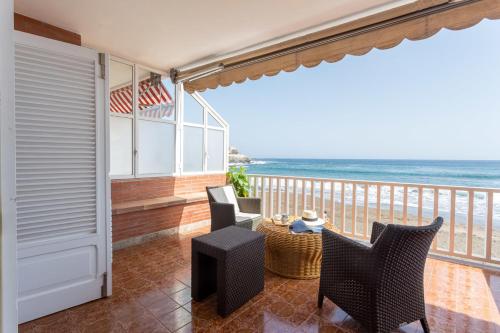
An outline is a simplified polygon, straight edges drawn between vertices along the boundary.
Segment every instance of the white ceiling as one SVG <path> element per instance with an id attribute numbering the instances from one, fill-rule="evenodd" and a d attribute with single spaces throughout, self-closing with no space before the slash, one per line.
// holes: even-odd
<path id="1" fill-rule="evenodd" d="M 158 69 L 164 70 L 219 56 L 320 25 L 334 25 L 336 20 L 365 15 L 409 2 L 405 0 L 257 0 L 250 1 L 222 0 L 201 1 L 191 0 L 47 0 L 40 1 L 25 0 L 15 0 L 15 11 L 19 13 L 80 34 L 84 45 L 105 52 Z"/>

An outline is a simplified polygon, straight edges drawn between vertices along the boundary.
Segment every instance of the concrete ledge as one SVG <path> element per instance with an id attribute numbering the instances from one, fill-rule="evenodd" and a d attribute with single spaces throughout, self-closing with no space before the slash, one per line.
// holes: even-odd
<path id="1" fill-rule="evenodd" d="M 112 203 L 112 215 L 117 215 L 160 208 L 162 208 L 198 202 L 206 201 L 208 200 L 206 192 L 196 192 L 192 193 L 174 196 L 162 197 L 150 199 L 142 200 L 129 201 L 117 203 Z"/>
<path id="2" fill-rule="evenodd" d="M 129 238 L 124 240 L 118 241 L 112 244 L 113 250 L 117 250 L 132 246 L 141 244 L 150 240 L 156 239 L 157 238 L 169 236 L 177 234 L 188 233 L 203 227 L 210 226 L 211 222 L 210 220 L 205 220 L 197 222 L 178 226 L 178 227 L 171 228 L 139 236 Z"/>

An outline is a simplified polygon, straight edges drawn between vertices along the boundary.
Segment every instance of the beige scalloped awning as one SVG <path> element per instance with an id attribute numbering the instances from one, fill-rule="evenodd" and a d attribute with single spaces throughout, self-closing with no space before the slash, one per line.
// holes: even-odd
<path id="1" fill-rule="evenodd" d="M 419 0 L 417 2 L 351 22 L 323 31 L 298 38 L 235 57 L 184 72 L 177 73 L 178 78 L 191 77 L 212 67 L 217 66 L 224 67 L 220 71 L 189 80 L 184 81 L 184 87 L 188 92 L 199 91 L 243 82 L 248 79 L 256 80 L 264 75 L 269 76 L 276 75 L 281 71 L 294 72 L 299 66 L 312 67 L 316 66 L 323 61 L 336 62 L 348 55 L 363 55 L 374 48 L 383 49 L 391 48 L 401 43 L 404 39 L 417 40 L 428 38 L 444 28 L 454 30 L 464 29 L 472 26 L 484 19 L 500 19 L 500 0 L 463 0 L 455 1 L 431 0 Z M 301 47 L 305 45 L 310 47 Z"/>

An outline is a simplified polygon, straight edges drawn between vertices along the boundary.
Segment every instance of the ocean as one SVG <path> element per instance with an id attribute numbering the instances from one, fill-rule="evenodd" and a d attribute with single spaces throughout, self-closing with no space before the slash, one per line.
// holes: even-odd
<path id="1" fill-rule="evenodd" d="M 370 160 L 348 159 L 288 159 L 260 158 L 254 160 L 251 164 L 245 165 L 249 174 L 258 174 L 300 176 L 323 178 L 381 181 L 442 185 L 451 185 L 473 187 L 500 188 L 500 161 L 461 161 L 415 160 Z"/>
<path id="2" fill-rule="evenodd" d="M 456 161 L 434 160 L 370 160 L 348 159 L 294 159 L 258 158 L 245 166 L 249 174 L 283 175 L 290 176 L 378 181 L 396 182 L 418 184 L 449 185 L 469 187 L 500 188 L 500 161 Z M 482 224 L 485 219 L 487 207 L 486 193 L 476 192 L 474 199 L 474 223 Z M 456 218 L 458 223 L 465 222 L 468 209 L 468 192 L 457 191 L 456 204 Z M 443 216 L 449 216 L 450 191 L 440 191 L 439 214 Z M 424 215 L 432 214 L 433 208 L 433 191 L 425 191 L 423 199 Z M 500 226 L 500 194 L 494 194 L 494 226 Z M 416 209 L 418 192 L 416 188 L 411 188 L 408 194 L 409 200 L 408 205 L 410 211 Z M 395 188 L 395 208 L 402 207 L 402 188 Z M 389 188 L 382 188 L 382 206 L 388 206 L 388 194 Z M 363 189 L 358 189 L 357 196 L 358 200 L 363 200 Z M 350 189 L 346 187 L 346 201 L 351 197 Z M 369 191 L 370 203 L 375 192 Z"/>

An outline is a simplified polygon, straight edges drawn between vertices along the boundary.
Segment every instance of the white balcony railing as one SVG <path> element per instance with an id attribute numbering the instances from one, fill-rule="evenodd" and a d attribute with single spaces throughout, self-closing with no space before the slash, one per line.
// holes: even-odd
<path id="1" fill-rule="evenodd" d="M 294 215 L 300 215 L 304 209 L 315 209 L 321 216 L 326 215 L 342 234 L 357 239 L 368 240 L 371 232 L 372 221 L 413 225 L 422 225 L 430 223 L 435 216 L 442 216 L 445 222 L 432 245 L 431 252 L 438 255 L 447 256 L 496 265 L 500 265 L 500 189 L 386 182 L 330 179 L 264 175 L 249 175 L 251 188 L 250 195 L 262 198 L 262 213 L 266 218 L 278 213 Z"/>

